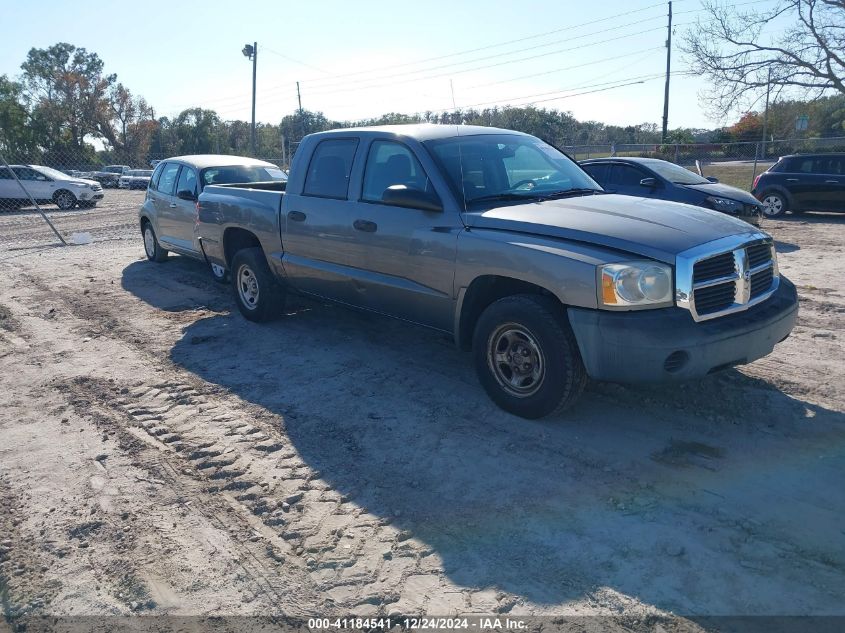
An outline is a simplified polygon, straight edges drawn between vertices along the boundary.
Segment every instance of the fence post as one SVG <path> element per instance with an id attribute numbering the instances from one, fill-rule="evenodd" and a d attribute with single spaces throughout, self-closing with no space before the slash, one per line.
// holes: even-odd
<path id="1" fill-rule="evenodd" d="M 756 172 L 758 160 L 758 156 L 760 151 L 760 145 L 758 142 L 755 146 L 755 156 L 750 187 L 749 185 L 749 190 L 753 189 L 754 181 L 756 177 Z"/>
<path id="2" fill-rule="evenodd" d="M 678 143 L 674 143 L 674 161 L 677 165 L 679 161 L 679 148 Z"/>

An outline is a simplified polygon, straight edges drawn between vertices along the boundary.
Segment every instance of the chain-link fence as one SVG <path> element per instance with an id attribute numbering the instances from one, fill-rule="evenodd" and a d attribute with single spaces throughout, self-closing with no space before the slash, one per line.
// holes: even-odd
<path id="1" fill-rule="evenodd" d="M 694 165 L 696 160 L 703 163 L 734 161 L 747 161 L 774 162 L 782 155 L 801 153 L 845 152 L 845 137 L 833 138 L 789 139 L 777 139 L 766 141 L 723 143 L 667 143 L 635 144 L 613 143 L 569 145 L 562 148 L 571 156 L 578 160 L 610 156 L 658 158 L 687 166 Z"/>
<path id="2" fill-rule="evenodd" d="M 0 245 L 27 236 L 49 242 L 58 240 L 45 221 L 49 216 L 62 234 L 69 235 L 77 221 L 71 218 L 86 210 L 97 215 L 97 221 L 87 223 L 96 239 L 115 239 L 135 231 L 136 215 L 151 173 L 157 163 L 169 157 L 164 155 L 150 155 L 132 164 L 107 161 L 108 154 L 101 153 L 92 158 L 90 148 L 83 152 L 52 150 L 44 153 L 0 151 L 10 169 L 0 159 L 0 212 Z M 722 182 L 749 190 L 755 176 L 769 167 L 782 155 L 798 153 L 845 152 L 845 137 L 817 139 L 778 139 L 765 142 L 670 144 L 634 144 L 612 143 L 569 145 L 562 148 L 576 160 L 614 156 L 627 157 L 638 156 L 664 159 L 717 178 Z M 289 142 L 284 156 L 262 157 L 267 162 L 287 171 L 297 144 Z M 39 214 L 39 207 L 49 215 Z"/>

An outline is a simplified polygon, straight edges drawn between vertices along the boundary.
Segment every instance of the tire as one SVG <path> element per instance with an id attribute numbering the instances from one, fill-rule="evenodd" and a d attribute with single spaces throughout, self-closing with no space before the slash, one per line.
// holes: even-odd
<path id="1" fill-rule="evenodd" d="M 62 210 L 71 210 L 77 203 L 77 198 L 69 191 L 62 190 L 55 193 L 54 200 L 55 204 Z"/>
<path id="2" fill-rule="evenodd" d="M 514 295 L 498 300 L 487 307 L 480 317 L 474 330 L 472 352 L 475 366 L 480 382 L 491 399 L 505 411 L 526 419 L 535 419 L 559 412 L 570 406 L 578 399 L 586 383 L 586 372 L 573 334 L 558 304 L 551 298 L 539 295 Z M 526 361 L 521 367 L 514 367 L 512 356 Z"/>
<path id="3" fill-rule="evenodd" d="M 168 256 L 168 251 L 162 248 L 158 241 L 153 228 L 149 221 L 145 221 L 142 225 L 142 233 L 145 252 L 148 260 L 160 263 L 166 260 Z"/>
<path id="4" fill-rule="evenodd" d="M 771 218 L 782 217 L 788 209 L 788 201 L 785 195 L 777 191 L 767 191 L 762 194 L 761 201 L 764 217 Z"/>
<path id="5" fill-rule="evenodd" d="M 209 269 L 212 279 L 216 282 L 222 284 L 226 284 L 229 280 L 229 274 L 227 270 L 221 266 L 217 264 L 210 264 Z"/>
<path id="6" fill-rule="evenodd" d="M 285 299 L 285 292 L 283 287 L 279 285 L 270 269 L 263 251 L 259 246 L 240 250 L 233 256 L 231 268 L 231 279 L 235 300 L 241 313 L 246 319 L 256 322 L 266 322 L 279 317 L 283 310 Z"/>

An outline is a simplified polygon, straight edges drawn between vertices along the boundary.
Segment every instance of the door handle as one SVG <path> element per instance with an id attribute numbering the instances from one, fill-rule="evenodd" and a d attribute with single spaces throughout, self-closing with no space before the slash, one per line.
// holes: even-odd
<path id="1" fill-rule="evenodd" d="M 787 178 L 786 181 L 789 182 L 797 182 L 800 180 L 797 178 Z"/>
<path id="2" fill-rule="evenodd" d="M 178 206 L 174 203 L 170 203 L 169 206 L 171 208 L 175 208 Z"/>
<path id="3" fill-rule="evenodd" d="M 306 214 L 302 212 L 298 211 L 291 211 L 286 215 L 290 220 L 300 222 L 306 220 Z"/>
<path id="4" fill-rule="evenodd" d="M 353 222 L 353 227 L 357 230 L 365 232 L 370 232 L 372 233 L 377 231 L 377 223 L 361 219 L 358 219 Z"/>
<path id="5" fill-rule="evenodd" d="M 825 180 L 825 183 L 828 184 L 836 184 L 840 181 L 834 180 Z"/>

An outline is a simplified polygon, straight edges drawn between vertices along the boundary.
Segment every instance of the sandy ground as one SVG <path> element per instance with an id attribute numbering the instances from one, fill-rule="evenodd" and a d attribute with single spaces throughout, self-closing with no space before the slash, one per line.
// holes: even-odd
<path id="1" fill-rule="evenodd" d="M 63 232 L 90 231 L 96 243 L 57 249 L 39 217 L 30 211 L 0 214 L 0 581 L 0 596 L 8 622 L 26 615 L 189 614 L 505 614 L 612 615 L 634 630 L 654 614 L 713 615 L 845 615 L 845 297 L 841 264 L 845 253 L 845 216 L 817 214 L 766 222 L 780 250 L 781 270 L 800 286 L 800 324 L 769 358 L 684 386 L 639 388 L 593 383 L 580 404 L 561 418 L 528 423 L 497 410 L 476 382 L 468 356 L 456 351 L 447 337 L 378 317 L 295 298 L 283 320 L 270 325 L 248 324 L 236 311 L 227 289 L 212 282 L 201 264 L 174 256 L 161 265 L 146 262 L 134 218 L 142 193 L 111 191 L 95 211 L 50 212 Z"/>

